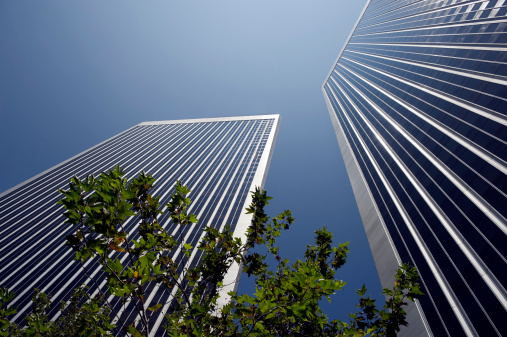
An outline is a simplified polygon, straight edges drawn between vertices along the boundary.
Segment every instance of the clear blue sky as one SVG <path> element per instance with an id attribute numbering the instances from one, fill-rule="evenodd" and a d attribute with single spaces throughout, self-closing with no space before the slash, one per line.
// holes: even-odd
<path id="1" fill-rule="evenodd" d="M 297 219 L 293 229 L 282 237 L 281 254 L 293 259 L 301 256 L 306 244 L 310 243 L 315 229 L 324 225 L 332 229 L 337 241 L 350 241 L 350 260 L 337 276 L 349 282 L 347 290 L 339 294 L 324 310 L 332 316 L 353 312 L 356 301 L 355 290 L 365 282 L 373 294 L 380 294 L 380 285 L 320 87 L 367 0 L 283 0 L 95 1 L 45 1 L 0 1 L 0 191 L 4 191 L 80 152 L 140 122 L 147 121 L 278 113 L 282 115 L 282 123 L 265 188 L 275 197 L 268 211 L 273 214 L 290 208 Z M 240 283 L 240 291 L 252 291 L 249 281 Z"/>

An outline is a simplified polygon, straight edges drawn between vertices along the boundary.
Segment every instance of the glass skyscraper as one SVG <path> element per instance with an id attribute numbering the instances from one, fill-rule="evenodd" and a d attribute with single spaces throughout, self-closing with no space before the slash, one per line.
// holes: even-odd
<path id="1" fill-rule="evenodd" d="M 196 214 L 199 220 L 198 224 L 182 229 L 187 242 L 196 247 L 206 225 L 221 228 L 230 223 L 236 237 L 246 238 L 246 229 L 250 225 L 251 215 L 245 214 L 244 209 L 251 201 L 251 191 L 257 186 L 263 186 L 273 152 L 280 121 L 280 115 L 219 118 L 141 123 L 1 194 L 0 201 L 0 286 L 5 286 L 18 295 L 11 304 L 18 308 L 18 313 L 12 319 L 18 323 L 31 311 L 31 298 L 35 287 L 52 296 L 53 304 L 50 318 L 54 318 L 60 302 L 67 300 L 74 289 L 83 284 L 89 285 L 91 292 L 97 292 L 95 285 L 87 277 L 78 262 L 74 261 L 74 252 L 67 246 L 65 237 L 73 231 L 70 225 L 64 223 L 63 206 L 55 204 L 62 198 L 57 189 L 66 189 L 71 178 L 76 174 L 81 179 L 90 174 L 96 175 L 118 165 L 126 170 L 128 178 L 132 178 L 142 170 L 156 178 L 153 194 L 161 196 L 160 202 L 163 206 L 168 202 L 176 180 L 180 180 L 192 190 L 189 196 L 193 201 L 188 211 Z M 164 330 L 161 324 L 176 290 L 169 294 L 153 286 L 145 305 L 166 303 L 157 315 L 151 317 L 151 335 L 163 335 Z M 226 276 L 224 294 L 236 287 L 239 270 L 238 265 Z M 158 222 L 173 235 L 179 234 L 166 213 Z M 99 285 L 103 279 L 98 264 L 84 263 L 88 273 L 99 278 Z M 195 249 L 186 265 L 192 267 L 199 263 L 201 251 Z M 138 222 L 130 221 L 125 224 L 125 231 L 132 233 Z M 122 312 L 129 322 L 135 320 L 134 312 Z M 120 304 L 117 309 L 122 311 Z"/>
<path id="2" fill-rule="evenodd" d="M 507 336 L 507 219 L 507 3 L 503 0 L 480 1 L 460 0 L 370 0 L 367 4 L 349 39 L 322 86 L 325 99 L 335 130 L 381 281 L 383 287 L 393 287 L 393 273 L 401 262 L 409 262 L 418 268 L 425 296 L 408 311 L 410 326 L 401 333 L 406 336 Z"/>

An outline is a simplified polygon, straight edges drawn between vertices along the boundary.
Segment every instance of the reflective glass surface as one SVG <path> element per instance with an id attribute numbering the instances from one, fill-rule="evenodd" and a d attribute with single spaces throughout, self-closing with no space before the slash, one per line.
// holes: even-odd
<path id="1" fill-rule="evenodd" d="M 176 180 L 180 180 L 192 190 L 189 196 L 192 200 L 190 211 L 196 214 L 199 220 L 198 224 L 184 227 L 180 230 L 173 225 L 167 213 L 159 218 L 159 223 L 173 235 L 186 237 L 186 241 L 197 247 L 206 225 L 221 229 L 228 223 L 234 231 L 245 204 L 248 193 L 254 188 L 253 179 L 258 170 L 263 177 L 266 165 L 259 167 L 261 157 L 270 151 L 266 146 L 269 137 L 274 141 L 277 118 L 245 118 L 183 123 L 144 123 L 134 127 L 78 155 L 5 193 L 0 196 L 0 286 L 6 286 L 17 295 L 12 304 L 18 308 L 18 314 L 12 319 L 21 324 L 23 318 L 31 309 L 31 298 L 35 287 L 53 296 L 52 316 L 56 313 L 60 302 L 68 299 L 73 290 L 84 283 L 90 285 L 90 292 L 98 291 L 86 276 L 78 261 L 74 261 L 74 253 L 65 243 L 65 237 L 73 231 L 70 225 L 64 223 L 63 206 L 55 204 L 61 197 L 57 190 L 67 188 L 71 178 L 75 175 L 82 179 L 90 174 L 98 175 L 102 172 L 119 165 L 127 171 L 127 178 L 131 179 L 142 170 L 153 175 L 156 179 L 153 195 L 159 195 L 161 206 L 168 203 Z M 153 292 L 149 300 L 154 303 L 170 303 L 175 292 L 171 295 L 166 291 L 158 291 L 152 286 L 148 286 L 147 292 Z M 136 311 L 121 307 L 121 303 L 115 302 L 116 310 L 123 313 L 123 321 L 134 321 Z M 181 259 L 190 266 L 198 265 L 202 253 L 196 249 L 196 253 Z M 104 278 L 96 264 L 86 262 L 85 267 L 90 274 L 97 273 L 99 285 Z M 125 224 L 125 231 L 133 234 L 138 223 L 135 219 Z M 153 327 L 166 314 L 164 309 L 151 317 Z M 162 325 L 159 330 L 151 333 L 158 336 L 165 333 Z M 118 258 L 123 260 L 126 256 L 118 252 Z"/>
<path id="2" fill-rule="evenodd" d="M 345 136 L 362 177 L 401 260 L 412 263 L 419 269 L 425 294 L 419 301 L 431 331 L 436 336 L 454 336 L 473 335 L 496 336 L 507 335 L 507 328 L 502 320 L 507 314 L 507 249 L 505 245 L 507 230 L 507 84 L 507 4 L 504 0 L 482 1 L 446 0 L 371 0 L 323 87 L 325 97 Z"/>

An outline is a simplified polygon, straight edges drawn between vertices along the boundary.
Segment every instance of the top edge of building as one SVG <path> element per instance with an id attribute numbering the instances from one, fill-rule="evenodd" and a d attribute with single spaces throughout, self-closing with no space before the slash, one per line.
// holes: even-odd
<path id="1" fill-rule="evenodd" d="M 222 117 L 205 118 L 189 119 L 174 120 L 154 121 L 148 121 L 137 124 L 137 126 L 151 125 L 168 124 L 174 124 L 197 123 L 213 122 L 230 121 L 250 120 L 265 119 L 269 119 L 273 118 L 277 119 L 281 119 L 280 114 L 272 114 L 268 115 L 258 115 L 244 116 Z"/>
<path id="2" fill-rule="evenodd" d="M 271 114 L 267 115 L 236 116 L 228 117 L 220 117 L 206 118 L 188 119 L 157 121 L 148 121 L 140 123 L 131 127 L 126 130 L 112 136 L 96 145 L 82 151 L 68 159 L 49 168 L 24 181 L 23 181 L 8 189 L 0 192 L 0 199 L 19 188 L 27 184 L 41 176 L 72 160 L 85 153 L 106 143 L 119 135 L 127 132 L 137 127 L 142 126 L 156 125 L 175 124 L 204 123 L 235 121 L 261 120 L 266 119 L 275 119 L 275 139 L 278 132 L 279 125 L 282 119 L 280 114 Z"/>
<path id="3" fill-rule="evenodd" d="M 371 1 L 372 0 L 367 0 L 365 5 L 358 18 L 345 42 L 338 55 L 331 67 L 331 68 L 327 74 L 321 86 L 321 89 L 323 89 L 325 85 L 328 81 L 334 68 L 335 68 L 343 53 L 348 44 L 356 29 L 364 15 L 364 14 L 368 7 Z"/>

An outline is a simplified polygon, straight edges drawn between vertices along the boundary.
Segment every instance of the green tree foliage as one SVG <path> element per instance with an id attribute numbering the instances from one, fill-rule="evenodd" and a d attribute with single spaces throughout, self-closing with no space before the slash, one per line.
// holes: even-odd
<path id="1" fill-rule="evenodd" d="M 0 290 L 0 336 L 8 336 L 11 328 L 11 324 L 7 318 L 8 316 L 13 315 L 17 313 L 17 309 L 12 307 L 7 307 L 8 303 L 14 299 L 15 295 L 13 292 L 9 292 L 7 288 L 3 287 Z"/>
<path id="2" fill-rule="evenodd" d="M 129 182 L 123 170 L 117 167 L 97 177 L 89 176 L 82 180 L 74 176 L 67 190 L 60 190 L 64 198 L 60 202 L 65 208 L 66 222 L 73 226 L 74 234 L 67 236 L 67 243 L 75 252 L 75 259 L 83 266 L 88 259 L 96 259 L 106 274 L 108 294 L 99 293 L 92 299 L 83 288 L 78 289 L 69 302 L 62 304 L 60 318 L 55 322 L 50 322 L 46 314 L 50 301 L 46 295 L 35 291 L 33 312 L 26 318 L 26 327 L 22 329 L 8 322 L 6 317 L 15 313 L 15 309 L 5 306 L 14 296 L 5 289 L 0 289 L 0 335 L 33 336 L 102 336 L 111 334 L 115 328 L 120 328 L 134 336 L 148 336 L 150 316 L 159 310 L 164 303 L 146 304 L 146 286 L 156 283 L 168 291 L 177 290 L 174 302 L 166 316 L 166 331 L 171 336 L 394 336 L 402 325 L 406 325 L 404 307 L 420 295 L 417 272 L 413 267 L 404 264 L 396 273 L 396 282 L 393 289 L 384 289 L 387 300 L 383 308 L 377 308 L 373 299 L 365 297 L 366 287 L 357 291 L 360 298 L 357 313 L 351 314 L 348 322 L 330 319 L 320 310 L 319 302 L 324 299 L 331 301 L 331 296 L 344 287 L 346 282 L 335 279 L 335 273 L 346 261 L 349 243 L 343 243 L 333 248 L 333 236 L 325 227 L 316 231 L 315 244 L 307 246 L 303 259 L 292 262 L 280 256 L 277 241 L 283 231 L 289 229 L 295 220 L 288 210 L 273 218 L 268 217 L 264 210 L 271 197 L 258 188 L 252 194 L 252 204 L 245 210 L 253 217 L 244 242 L 233 236 L 229 226 L 222 231 L 209 227 L 204 227 L 205 235 L 197 247 L 203 254 L 199 266 L 189 269 L 184 266 L 183 257 L 191 254 L 193 247 L 180 236 L 172 237 L 156 220 L 162 213 L 159 198 L 150 195 L 155 179 L 143 172 Z M 233 264 L 238 264 L 247 275 L 255 278 L 256 290 L 253 295 L 229 293 L 231 299 L 226 305 L 219 305 L 223 279 Z M 191 201 L 187 196 L 190 190 L 177 180 L 170 202 L 165 206 L 174 225 L 181 228 L 198 222 L 196 216 L 187 212 Z M 138 312 L 139 323 L 125 326 L 105 295 L 114 295 L 124 303 L 132 303 Z M 134 216 L 138 220 L 137 235 L 126 231 L 123 224 Z M 117 320 L 118 327 L 110 323 L 110 317 Z M 274 266 L 268 266 L 267 259 L 274 260 Z M 264 248 L 265 254 L 261 254 L 257 248 Z"/>
<path id="3" fill-rule="evenodd" d="M 51 297 L 42 293 L 36 288 L 32 300 L 32 311 L 25 319 L 26 326 L 22 328 L 8 321 L 5 317 L 16 313 L 16 309 L 9 308 L 10 312 L 4 312 L 0 310 L 0 320 L 2 327 L 0 330 L 0 336 L 26 337 L 39 336 L 63 337 L 70 336 L 112 336 L 112 331 L 114 327 L 110 322 L 110 309 L 104 306 L 101 296 L 91 298 L 84 287 L 76 289 L 68 302 L 62 302 L 59 311 L 60 317 L 55 321 L 50 321 L 47 313 L 51 302 Z M 0 288 L 0 299 L 6 303 L 14 298 L 14 294 L 10 293 L 8 297 L 4 296 L 7 291 L 5 288 Z"/>

